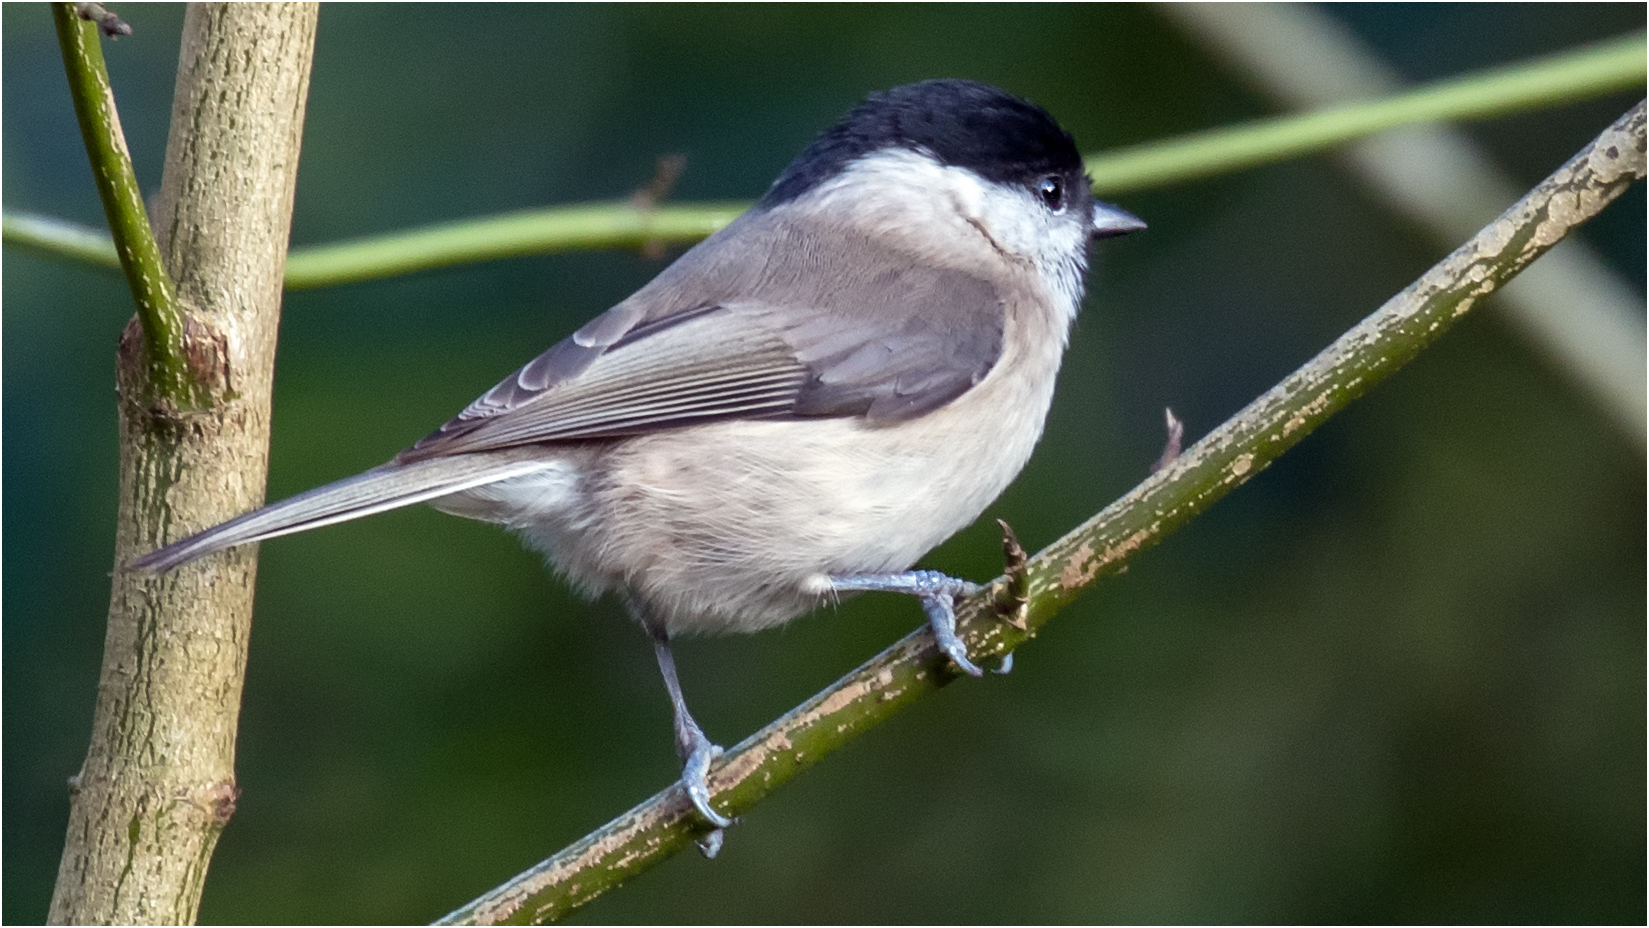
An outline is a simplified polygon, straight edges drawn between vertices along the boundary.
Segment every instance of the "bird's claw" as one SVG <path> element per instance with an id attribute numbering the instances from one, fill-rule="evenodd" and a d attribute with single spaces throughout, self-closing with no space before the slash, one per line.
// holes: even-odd
<path id="1" fill-rule="evenodd" d="M 935 624 L 934 628 L 940 649 L 963 673 L 975 677 L 980 677 L 984 674 L 980 668 L 969 660 L 965 645 L 955 633 L 953 626 L 945 631 Z"/>
<path id="2" fill-rule="evenodd" d="M 723 828 L 716 828 L 699 838 L 695 839 L 695 844 L 706 859 L 714 859 L 719 853 L 723 845 L 725 833 Z"/>
<path id="3" fill-rule="evenodd" d="M 723 753 L 723 748 L 712 743 L 698 732 L 684 763 L 681 780 L 684 790 L 691 804 L 706 821 L 721 830 L 734 824 L 734 820 L 717 812 L 710 804 L 710 793 L 707 780 L 708 771 L 712 761 Z"/>
<path id="4" fill-rule="evenodd" d="M 831 583 L 838 591 L 880 591 L 906 593 L 917 597 L 926 614 L 940 650 L 961 672 L 974 677 L 983 676 L 983 671 L 969 659 L 966 647 L 956 632 L 955 603 L 957 599 L 975 595 L 982 589 L 979 585 L 931 570 L 915 570 L 897 574 L 862 574 L 832 576 Z"/>
<path id="5" fill-rule="evenodd" d="M 971 596 L 980 589 L 976 584 L 931 572 L 922 571 L 922 590 L 918 595 L 936 639 L 939 648 L 956 666 L 961 672 L 974 677 L 982 677 L 983 671 L 969 659 L 966 647 L 956 632 L 955 599 L 959 596 Z"/>

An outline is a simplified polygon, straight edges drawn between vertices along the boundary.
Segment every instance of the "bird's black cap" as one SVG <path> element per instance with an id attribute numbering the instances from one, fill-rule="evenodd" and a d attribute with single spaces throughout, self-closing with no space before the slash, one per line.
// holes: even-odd
<path id="1" fill-rule="evenodd" d="M 966 168 L 995 183 L 1028 183 L 1052 173 L 1069 178 L 1082 176 L 1083 163 L 1073 138 L 1041 107 L 987 84 L 962 79 L 934 79 L 871 94 L 792 161 L 757 205 L 767 209 L 792 200 L 840 173 L 851 162 L 869 153 L 899 147 L 929 154 L 943 164 Z"/>

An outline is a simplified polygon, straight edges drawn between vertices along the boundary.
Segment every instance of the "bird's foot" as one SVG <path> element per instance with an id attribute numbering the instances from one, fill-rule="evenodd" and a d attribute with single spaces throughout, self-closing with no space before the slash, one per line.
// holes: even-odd
<path id="1" fill-rule="evenodd" d="M 691 724 L 685 731 L 678 732 L 678 752 L 684 761 L 680 782 L 691 804 L 701 817 L 715 828 L 696 842 L 706 858 L 714 858 L 721 848 L 724 836 L 723 830 L 735 823 L 735 819 L 721 814 L 710 805 L 710 792 L 707 777 L 711 763 L 723 753 L 723 748 L 711 742 L 695 724 Z"/>
<path id="2" fill-rule="evenodd" d="M 904 593 L 916 596 L 927 616 L 939 648 L 962 672 L 975 677 L 982 676 L 983 671 L 968 658 L 966 647 L 956 632 L 955 600 L 959 597 L 971 596 L 979 591 L 979 585 L 934 571 L 918 570 L 895 574 L 864 574 L 831 577 L 832 586 L 839 591 L 875 591 Z"/>
<path id="3" fill-rule="evenodd" d="M 723 844 L 723 829 L 732 825 L 735 820 L 719 813 L 710 804 L 710 793 L 707 776 L 712 763 L 724 750 L 710 741 L 688 711 L 681 689 L 673 655 L 666 634 L 653 631 L 655 653 L 671 701 L 676 749 L 683 766 L 680 782 L 689 801 L 697 812 L 713 829 L 696 841 L 706 857 L 715 857 Z"/>

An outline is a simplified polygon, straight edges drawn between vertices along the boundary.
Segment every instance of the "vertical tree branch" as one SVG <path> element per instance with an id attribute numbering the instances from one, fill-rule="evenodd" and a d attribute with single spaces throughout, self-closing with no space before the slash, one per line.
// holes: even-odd
<path id="1" fill-rule="evenodd" d="M 52 923 L 192 923 L 212 850 L 235 805 L 234 748 L 251 615 L 255 552 L 247 551 L 157 577 L 133 576 L 118 565 L 157 545 L 261 504 L 264 496 L 275 336 L 317 13 L 314 4 L 195 4 L 186 15 L 163 183 L 155 212 L 159 252 L 176 286 L 179 355 L 203 402 L 191 409 L 161 401 L 142 331 L 135 319 L 122 336 L 117 365 L 121 467 L 116 563 L 92 741 L 82 771 L 74 778 L 69 827 L 50 915 Z"/>

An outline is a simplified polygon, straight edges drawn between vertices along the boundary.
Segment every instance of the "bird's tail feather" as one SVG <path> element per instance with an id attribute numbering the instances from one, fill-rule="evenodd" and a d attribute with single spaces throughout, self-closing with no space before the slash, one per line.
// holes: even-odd
<path id="1" fill-rule="evenodd" d="M 499 455 L 459 455 L 424 460 L 409 464 L 390 463 L 358 475 L 331 483 L 245 514 L 146 554 L 128 564 L 130 570 L 161 573 L 206 555 L 238 545 L 312 529 L 434 499 L 455 492 L 532 472 L 545 466 L 541 461 Z"/>

